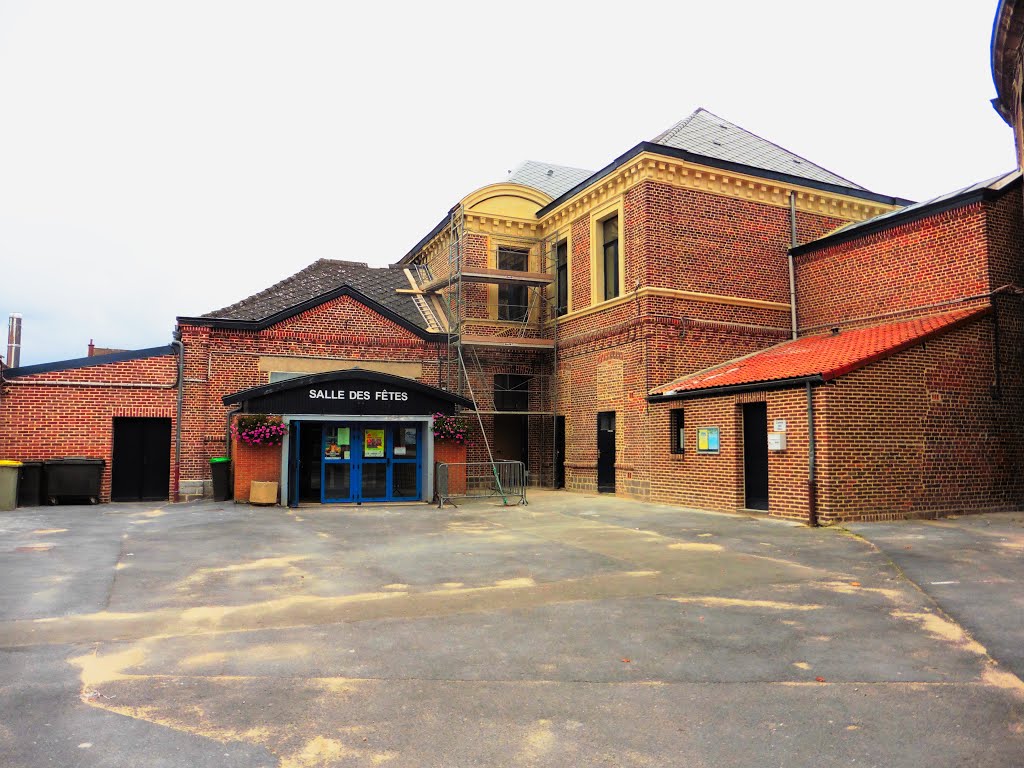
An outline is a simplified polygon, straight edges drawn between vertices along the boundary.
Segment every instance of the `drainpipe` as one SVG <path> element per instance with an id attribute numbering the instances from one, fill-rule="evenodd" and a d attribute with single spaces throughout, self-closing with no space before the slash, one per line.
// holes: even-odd
<path id="1" fill-rule="evenodd" d="M 791 313 L 791 338 L 796 340 L 798 333 L 796 295 L 795 288 L 795 272 L 794 257 L 791 249 L 799 245 L 798 241 L 795 192 L 790 191 L 790 232 L 791 248 L 788 254 L 789 280 Z"/>
<path id="2" fill-rule="evenodd" d="M 184 348 L 180 338 L 180 330 L 176 330 L 171 345 L 177 347 L 178 353 L 177 380 L 176 425 L 175 434 L 175 463 L 174 486 L 174 502 L 180 501 L 180 470 L 183 403 L 184 371 Z"/>
<path id="3" fill-rule="evenodd" d="M 807 400 L 808 430 L 808 521 L 811 526 L 818 526 L 816 474 L 816 450 L 815 427 L 815 418 L 813 398 L 813 388 L 811 382 L 807 382 L 806 386 Z"/>
<path id="4" fill-rule="evenodd" d="M 813 397 L 813 388 L 811 382 L 806 383 L 808 431 L 808 478 L 807 482 L 808 500 L 808 521 L 811 526 L 818 526 L 816 472 L 816 453 L 815 420 Z M 791 250 L 799 244 L 798 237 L 795 192 L 790 191 L 790 235 L 791 247 L 788 254 L 791 314 L 791 336 L 794 340 L 798 338 L 798 329 L 794 258 Z"/>

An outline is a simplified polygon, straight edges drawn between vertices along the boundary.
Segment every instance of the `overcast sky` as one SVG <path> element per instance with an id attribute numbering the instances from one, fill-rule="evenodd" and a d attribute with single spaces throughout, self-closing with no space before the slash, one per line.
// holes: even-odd
<path id="1" fill-rule="evenodd" d="M 658 2 L 374 3 L 151 0 L 0 1 L 0 314 L 24 314 L 22 365 L 83 356 L 90 338 L 103 347 L 138 348 L 168 343 L 177 315 L 201 314 L 239 300 L 324 257 L 383 265 L 397 261 L 461 198 L 530 158 L 595 170 L 702 106 L 874 191 L 923 200 L 1014 167 L 1012 133 L 994 112 L 988 47 L 997 0 L 863 0 L 855 5 L 818 1 Z"/>

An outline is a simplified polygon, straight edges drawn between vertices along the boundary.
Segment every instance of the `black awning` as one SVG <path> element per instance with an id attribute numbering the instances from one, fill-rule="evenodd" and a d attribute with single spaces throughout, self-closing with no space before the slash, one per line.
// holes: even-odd
<path id="1" fill-rule="evenodd" d="M 429 415 L 438 412 L 452 414 L 457 406 L 473 410 L 473 402 L 462 396 L 403 377 L 357 368 L 302 376 L 248 389 L 224 396 L 222 400 L 225 405 L 239 404 L 246 413 L 350 415 Z"/>

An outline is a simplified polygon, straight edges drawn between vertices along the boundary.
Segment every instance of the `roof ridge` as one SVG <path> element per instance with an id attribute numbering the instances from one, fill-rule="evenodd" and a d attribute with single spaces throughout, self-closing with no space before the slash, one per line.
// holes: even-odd
<path id="1" fill-rule="evenodd" d="M 663 140 L 667 140 L 672 138 L 676 135 L 693 120 L 696 115 L 703 111 L 709 114 L 714 114 L 699 105 L 690 115 L 680 120 L 657 136 L 650 141 L 653 143 L 663 143 Z"/>

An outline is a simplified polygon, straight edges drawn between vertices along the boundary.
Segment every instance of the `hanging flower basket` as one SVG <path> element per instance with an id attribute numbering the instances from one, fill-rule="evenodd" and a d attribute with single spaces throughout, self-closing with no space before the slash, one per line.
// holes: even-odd
<path id="1" fill-rule="evenodd" d="M 246 414 L 238 417 L 232 425 L 231 430 L 235 438 L 241 442 L 255 446 L 280 446 L 287 429 L 280 416 L 261 414 Z"/>
<path id="2" fill-rule="evenodd" d="M 461 420 L 454 416 L 450 416 L 439 412 L 433 415 L 433 433 L 435 440 L 444 440 L 460 444 L 464 443 L 466 439 L 467 431 Z"/>

